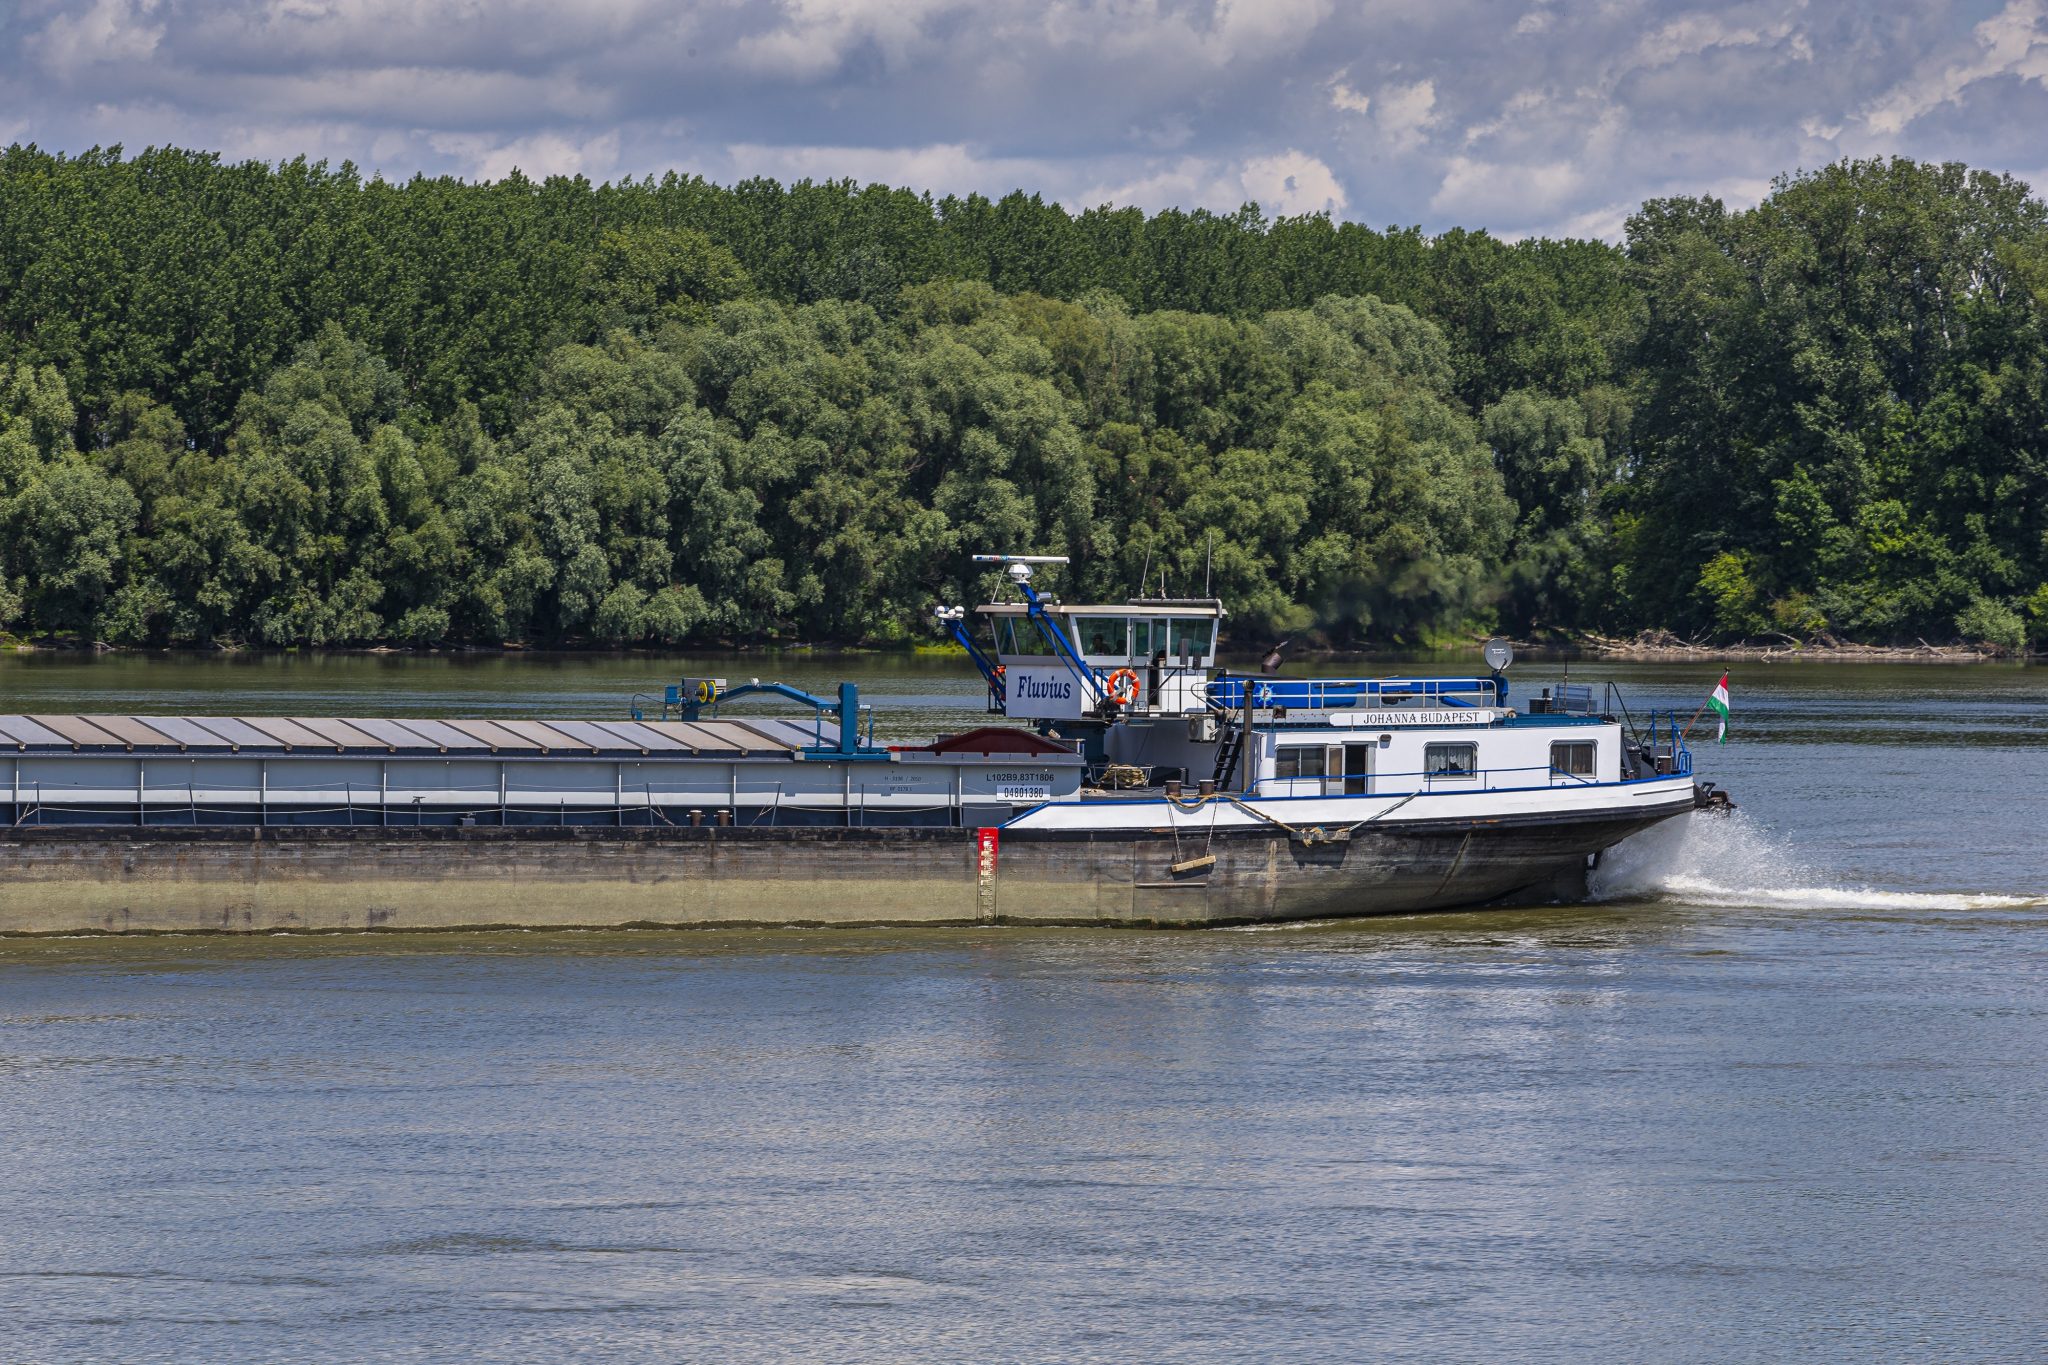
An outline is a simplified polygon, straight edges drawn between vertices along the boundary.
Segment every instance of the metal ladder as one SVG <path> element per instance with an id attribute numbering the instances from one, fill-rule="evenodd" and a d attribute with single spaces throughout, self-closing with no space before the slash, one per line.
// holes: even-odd
<path id="1" fill-rule="evenodd" d="M 1217 790 L 1228 790 L 1228 779 L 1233 775 L 1242 749 L 1245 732 L 1244 726 L 1235 718 L 1226 713 L 1223 718 L 1213 779 Z"/>

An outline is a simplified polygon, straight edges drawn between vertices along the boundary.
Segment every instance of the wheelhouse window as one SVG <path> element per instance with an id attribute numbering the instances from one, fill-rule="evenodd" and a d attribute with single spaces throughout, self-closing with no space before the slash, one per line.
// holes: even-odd
<path id="1" fill-rule="evenodd" d="M 995 619 L 995 631 L 998 653 L 1006 655 L 1042 656 L 1056 653 L 1035 619 L 1021 617 L 999 617 Z"/>
<path id="2" fill-rule="evenodd" d="M 1477 772 L 1476 745 L 1471 743 L 1435 743 L 1424 746 L 1424 773 L 1431 778 L 1472 778 Z"/>
<path id="3" fill-rule="evenodd" d="M 1597 745 L 1589 741 L 1553 742 L 1550 751 L 1550 766 L 1553 773 L 1590 779 L 1596 775 Z"/>
<path id="4" fill-rule="evenodd" d="M 1092 656 L 1108 656 L 1120 659 L 1127 657 L 1127 617 L 1079 617 L 1074 619 L 1074 630 L 1079 641 L 1081 654 Z"/>
<path id="5" fill-rule="evenodd" d="M 1276 779 L 1304 778 L 1320 778 L 1326 776 L 1326 750 L 1319 744 L 1314 746 L 1288 745 L 1279 747 L 1276 756 Z"/>
<path id="6" fill-rule="evenodd" d="M 1207 656 L 1211 646 L 1213 621 L 1206 619 L 1176 619 L 1169 622 L 1168 654 L 1172 660 L 1178 661 L 1184 653 L 1192 660 L 1201 660 Z"/>

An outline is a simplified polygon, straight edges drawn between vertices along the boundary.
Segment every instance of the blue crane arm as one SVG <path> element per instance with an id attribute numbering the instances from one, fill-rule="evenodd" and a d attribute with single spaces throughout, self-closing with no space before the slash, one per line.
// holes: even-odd
<path id="1" fill-rule="evenodd" d="M 999 704 L 1007 700 L 1003 677 L 999 667 L 975 641 L 962 620 L 948 620 L 947 625 L 954 638 L 966 651 L 970 659 L 984 678 Z"/>
<path id="2" fill-rule="evenodd" d="M 1098 701 L 1104 696 L 1103 683 L 1080 658 L 1061 627 L 1045 610 L 1042 601 L 1027 582 L 1018 585 L 1026 599 L 1029 617 L 1036 622 L 1070 671 L 1082 680 Z"/>
<path id="3" fill-rule="evenodd" d="M 837 701 L 813 695 L 785 683 L 756 681 L 714 692 L 704 701 L 689 693 L 686 686 L 671 688 L 681 721 L 694 722 L 708 709 L 714 713 L 721 704 L 747 696 L 774 695 L 811 708 L 821 719 L 836 712 L 838 728 L 837 744 L 820 743 L 803 751 L 807 756 L 848 760 L 883 760 L 889 757 L 887 748 L 876 748 L 872 742 L 872 711 L 859 704 L 857 684 L 841 682 Z M 859 720 L 863 708 L 870 711 L 869 733 L 864 743 Z"/>
<path id="4" fill-rule="evenodd" d="M 751 682 L 717 692 L 711 701 L 703 703 L 685 695 L 679 700 L 680 718 L 685 721 L 698 721 L 706 707 L 715 707 L 721 703 L 750 695 L 776 695 L 809 707 L 821 713 L 835 710 L 840 703 L 807 693 L 790 685 L 779 682 Z"/>

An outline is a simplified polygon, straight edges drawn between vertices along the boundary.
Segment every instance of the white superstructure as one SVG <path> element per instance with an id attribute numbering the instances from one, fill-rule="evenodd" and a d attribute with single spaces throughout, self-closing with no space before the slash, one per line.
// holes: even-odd
<path id="1" fill-rule="evenodd" d="M 1671 805 L 1694 796 L 1689 755 L 1670 717 L 1654 717 L 1642 732 L 1605 713 L 1589 687 L 1565 687 L 1513 704 L 1504 671 L 1513 654 L 1499 641 L 1488 645 L 1489 676 L 1303 679 L 1218 672 L 1215 653 L 1225 613 L 1212 599 L 1133 598 L 1120 603 L 1067 604 L 1032 590 L 1032 567 L 1060 561 L 1040 556 L 1025 562 L 991 556 L 985 561 L 1006 563 L 1023 600 L 982 605 L 993 648 L 986 653 L 965 636 L 959 609 L 942 610 L 990 680 L 991 710 L 1028 722 L 1088 758 L 1093 786 L 1016 818 L 1018 829 L 1178 828 L 1192 821 L 1221 828 L 1263 824 L 1353 827 L 1381 820 L 1565 819 Z"/>

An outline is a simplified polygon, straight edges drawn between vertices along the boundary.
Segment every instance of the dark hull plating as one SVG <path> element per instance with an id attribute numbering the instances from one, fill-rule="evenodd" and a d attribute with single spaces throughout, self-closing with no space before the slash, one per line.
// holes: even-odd
<path id="1" fill-rule="evenodd" d="M 1591 858 L 1637 831 L 1689 810 L 1690 805 L 1560 820 L 1384 823 L 1343 842 L 1303 843 L 1275 829 L 1214 835 L 1000 833 L 989 851 L 975 829 L 746 829 L 290 827 L 248 828 L 21 827 L 0 834 L 0 933 L 249 932 L 403 929 L 996 923 L 1194 926 L 1404 913 L 1582 896 Z"/>

